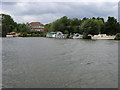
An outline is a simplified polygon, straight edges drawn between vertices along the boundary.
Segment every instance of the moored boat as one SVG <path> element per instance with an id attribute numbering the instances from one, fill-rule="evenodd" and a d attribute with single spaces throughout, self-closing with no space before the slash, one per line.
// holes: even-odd
<path id="1" fill-rule="evenodd" d="M 115 35 L 109 35 L 103 34 L 100 34 L 92 36 L 92 39 L 108 39 L 113 40 L 115 37 Z"/>

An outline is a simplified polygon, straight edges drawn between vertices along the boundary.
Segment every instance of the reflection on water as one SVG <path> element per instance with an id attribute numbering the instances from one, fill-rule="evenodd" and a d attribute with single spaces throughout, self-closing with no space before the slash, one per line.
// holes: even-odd
<path id="1" fill-rule="evenodd" d="M 8 88 L 12 87 L 15 88 L 67 88 L 117 88 L 118 86 L 118 41 L 110 40 L 85 40 L 61 39 L 39 38 L 3 38 L 3 55 L 2 53 L 3 61 L 3 87 Z"/>

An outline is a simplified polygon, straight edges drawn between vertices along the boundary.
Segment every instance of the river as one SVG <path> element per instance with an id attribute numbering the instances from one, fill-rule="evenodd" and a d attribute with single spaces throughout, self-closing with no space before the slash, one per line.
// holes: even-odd
<path id="1" fill-rule="evenodd" d="M 47 38 L 33 37 L 25 38 L 20 37 L 16 38 L 3 38 L 2 41 L 2 71 L 3 69 L 2 78 L 2 84 L 3 88 L 117 88 L 118 86 L 118 41 L 112 40 L 91 40 L 69 39 L 59 39 Z"/>

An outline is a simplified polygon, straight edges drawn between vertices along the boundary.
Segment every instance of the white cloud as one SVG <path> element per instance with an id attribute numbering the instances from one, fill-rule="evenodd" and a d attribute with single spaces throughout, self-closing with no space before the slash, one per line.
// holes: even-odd
<path id="1" fill-rule="evenodd" d="M 19 16 L 13 16 L 13 17 L 17 22 L 18 20 L 18 23 L 31 22 L 40 22 L 45 23 L 43 24 L 49 23 L 61 17 L 62 16 L 64 15 L 57 14 L 59 15 L 49 14 L 44 14 L 42 15 L 35 15 L 29 16 L 31 15 Z"/>
<path id="2" fill-rule="evenodd" d="M 17 2 L 118 2 L 120 0 L 43 0 L 45 1 L 41 0 L 17 0 Z M 2 2 L 16 2 L 16 0 L 5 0 Z"/>
<path id="3" fill-rule="evenodd" d="M 102 17 L 106 18 L 108 16 L 113 16 L 117 18 L 117 11 L 118 5 L 117 7 L 117 2 L 30 2 L 27 0 L 28 2 L 9 2 L 3 3 L 3 13 L 5 13 L 9 14 L 13 17 L 16 22 L 20 22 L 22 23 L 24 22 L 39 21 L 43 23 L 49 23 L 65 15 L 71 18 L 75 18 L 75 17 L 83 19 L 81 18 L 86 17 Z"/>

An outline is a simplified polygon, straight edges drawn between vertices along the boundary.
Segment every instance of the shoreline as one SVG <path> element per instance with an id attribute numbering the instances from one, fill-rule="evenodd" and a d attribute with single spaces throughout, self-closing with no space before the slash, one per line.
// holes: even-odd
<path id="1" fill-rule="evenodd" d="M 116 40 L 114 39 L 105 38 L 107 39 L 104 38 L 102 39 L 103 38 L 99 39 L 87 39 L 75 38 L 77 39 L 72 38 L 48 38 L 50 39 L 59 39 L 63 40 L 68 39 L 81 40 Z M 47 38 L 49 37 L 0 37 L 3 38 Z M 119 41 L 118 39 L 117 41 Z"/>

